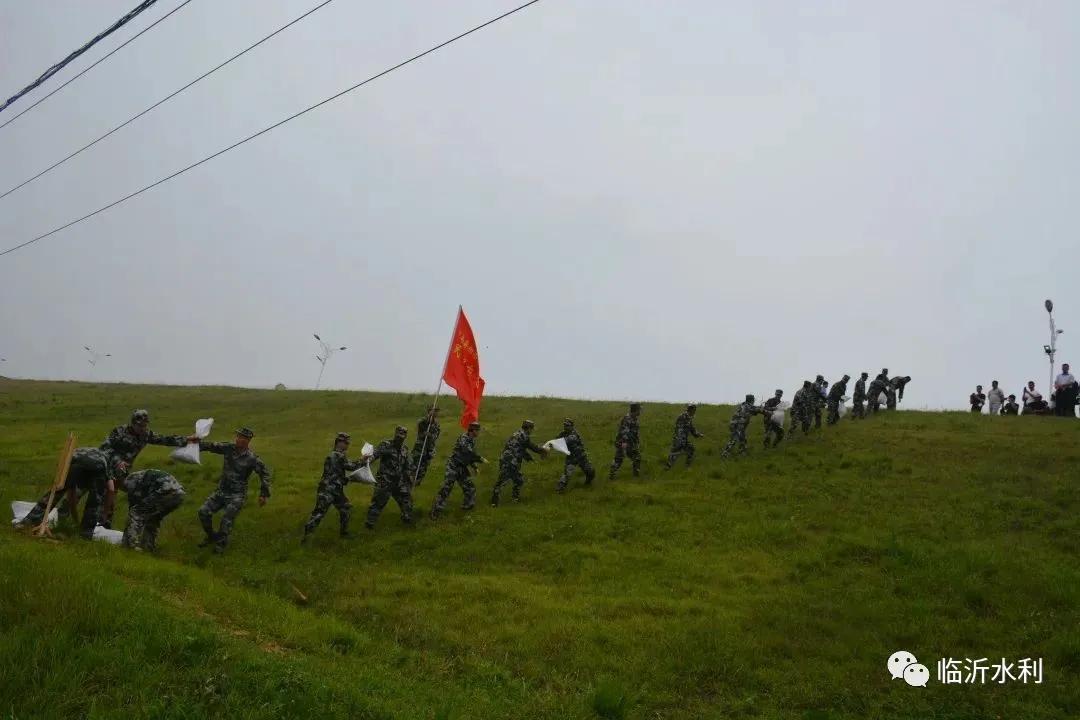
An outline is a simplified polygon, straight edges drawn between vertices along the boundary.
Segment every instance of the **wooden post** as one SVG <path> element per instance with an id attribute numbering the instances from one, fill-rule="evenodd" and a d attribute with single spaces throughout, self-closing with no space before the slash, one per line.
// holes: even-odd
<path id="1" fill-rule="evenodd" d="M 57 490 L 63 488 L 66 483 L 72 457 L 76 447 L 76 435 L 71 431 L 60 454 L 56 473 L 42 521 L 40 525 L 33 531 L 36 536 L 52 536 L 48 523 Z"/>

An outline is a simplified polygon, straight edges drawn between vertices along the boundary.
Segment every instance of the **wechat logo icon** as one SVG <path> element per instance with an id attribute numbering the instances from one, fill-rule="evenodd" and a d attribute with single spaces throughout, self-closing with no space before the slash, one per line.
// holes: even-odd
<path id="1" fill-rule="evenodd" d="M 912 653 L 905 651 L 897 651 L 890 656 L 887 663 L 887 668 L 893 680 L 901 678 L 908 684 L 914 687 L 925 687 L 929 678 L 929 671 L 927 667 L 920 664 Z"/>

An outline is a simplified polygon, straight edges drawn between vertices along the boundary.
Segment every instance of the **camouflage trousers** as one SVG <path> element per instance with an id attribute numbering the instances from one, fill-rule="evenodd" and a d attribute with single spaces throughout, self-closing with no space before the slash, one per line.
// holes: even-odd
<path id="1" fill-rule="evenodd" d="M 686 467 L 690 466 L 696 453 L 696 449 L 692 441 L 688 438 L 680 440 L 678 438 L 674 441 L 666 463 L 667 468 L 671 468 L 680 454 L 685 454 L 686 458 Z"/>
<path id="2" fill-rule="evenodd" d="M 877 413 L 880 409 L 881 405 L 880 404 L 878 395 L 872 393 L 868 400 L 868 412 L 873 413 Z"/>
<path id="3" fill-rule="evenodd" d="M 822 406 L 821 402 L 815 402 L 813 409 L 814 426 L 817 430 L 821 428 L 822 420 Z"/>
<path id="4" fill-rule="evenodd" d="M 633 474 L 636 478 L 640 474 L 641 460 L 640 447 L 636 444 L 630 444 L 624 449 L 620 444 L 616 443 L 615 450 L 615 455 L 609 470 L 609 479 L 614 479 L 616 473 L 623 463 L 625 457 L 630 457 L 632 464 Z"/>
<path id="5" fill-rule="evenodd" d="M 854 399 L 851 416 L 852 419 L 860 419 L 865 417 L 864 399 Z"/>
<path id="6" fill-rule="evenodd" d="M 764 447 L 770 447 L 770 439 L 774 439 L 772 443 L 774 447 L 783 439 L 785 432 L 783 426 L 773 420 L 771 416 L 764 417 Z"/>
<path id="7" fill-rule="evenodd" d="M 521 496 L 521 489 L 525 482 L 525 479 L 521 471 L 521 462 L 509 462 L 500 462 L 499 474 L 492 491 L 491 504 L 497 506 L 499 503 L 502 486 L 508 482 L 512 483 L 512 499 L 519 500 Z"/>
<path id="8" fill-rule="evenodd" d="M 839 407 L 839 401 L 829 400 L 827 406 L 828 411 L 827 422 L 830 425 L 836 424 L 840 420 Z"/>
<path id="9" fill-rule="evenodd" d="M 86 494 L 87 499 L 81 520 L 80 535 L 87 539 L 92 538 L 94 527 L 101 521 L 107 483 L 109 478 L 108 459 L 105 453 L 96 448 L 78 448 L 73 455 L 66 482 L 64 488 L 57 490 L 53 500 L 59 516 L 69 515 L 71 511 L 66 500 L 66 494 L 69 488 L 76 488 L 76 503 Z M 44 517 L 51 491 L 44 493 L 32 509 L 20 522 L 20 526 L 37 526 Z"/>
<path id="10" fill-rule="evenodd" d="M 809 409 L 799 408 L 793 406 L 791 410 L 791 424 L 789 430 L 793 437 L 800 428 L 804 434 L 808 434 L 810 429 L 811 417 L 811 412 Z"/>
<path id="11" fill-rule="evenodd" d="M 721 457 L 728 457 L 734 449 L 741 454 L 747 453 L 747 439 L 746 434 L 747 428 L 747 424 L 743 423 L 730 423 L 729 427 L 730 431 L 730 438 L 722 450 Z"/>
<path id="12" fill-rule="evenodd" d="M 891 391 L 886 391 L 886 405 L 887 409 L 891 410 L 895 410 L 897 406 L 897 394 L 895 390 Z"/>
<path id="13" fill-rule="evenodd" d="M 129 506 L 127 523 L 122 540 L 122 545 L 131 548 L 142 548 L 149 551 L 155 551 L 160 525 L 165 517 L 179 507 L 185 496 L 184 488 L 174 477 L 168 476 L 158 480 L 146 481 L 137 487 L 128 491 Z"/>
<path id="14" fill-rule="evenodd" d="M 304 528 L 305 535 L 312 533 L 318 526 L 324 518 L 332 505 L 338 510 L 341 534 L 346 534 L 351 516 L 352 505 L 345 494 L 344 487 L 336 484 L 331 486 L 321 481 L 317 489 L 315 505 Z"/>
<path id="15" fill-rule="evenodd" d="M 435 454 L 434 446 L 429 442 L 422 456 L 420 444 L 415 445 L 412 452 L 413 467 L 417 469 L 415 479 L 415 486 L 419 486 L 424 479 Z"/>
<path id="16" fill-rule="evenodd" d="M 223 549 L 227 546 L 234 522 L 246 502 L 246 494 L 231 494 L 217 490 L 206 499 L 199 509 L 197 514 L 203 529 L 209 539 L 213 539 L 218 547 Z M 223 511 L 218 532 L 215 536 L 212 523 L 212 516 L 219 511 Z"/>
<path id="17" fill-rule="evenodd" d="M 579 466 L 585 474 L 585 485 L 591 485 L 595 477 L 595 471 L 591 462 L 587 455 L 580 456 L 568 456 L 565 462 L 564 471 L 559 480 L 557 488 L 561 492 L 567 487 L 570 477 Z"/>
<path id="18" fill-rule="evenodd" d="M 472 510 L 475 506 L 476 488 L 475 483 L 467 467 L 458 467 L 448 464 L 445 473 L 443 482 L 436 496 L 430 515 L 433 519 L 438 517 L 445 509 L 449 495 L 456 484 L 461 486 L 463 493 L 463 510 Z"/>
<path id="19" fill-rule="evenodd" d="M 402 521 L 406 523 L 412 523 L 413 506 L 411 478 L 405 478 L 397 482 L 391 481 L 380 476 L 376 478 L 376 483 L 368 510 L 365 524 L 369 529 L 373 528 L 381 513 L 392 497 L 399 508 Z"/>

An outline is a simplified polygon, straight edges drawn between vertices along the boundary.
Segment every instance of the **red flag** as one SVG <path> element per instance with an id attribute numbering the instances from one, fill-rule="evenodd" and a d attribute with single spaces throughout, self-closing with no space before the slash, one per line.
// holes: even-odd
<path id="1" fill-rule="evenodd" d="M 443 376 L 445 383 L 455 389 L 457 395 L 464 405 L 463 413 L 460 421 L 462 428 L 467 428 L 469 423 L 479 419 L 479 404 L 486 384 L 480 374 L 478 352 L 471 327 L 462 309 L 460 308 L 449 350 Z"/>

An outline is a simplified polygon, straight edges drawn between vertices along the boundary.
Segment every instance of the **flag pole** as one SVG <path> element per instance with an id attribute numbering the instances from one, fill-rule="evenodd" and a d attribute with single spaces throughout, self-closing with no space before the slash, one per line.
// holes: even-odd
<path id="1" fill-rule="evenodd" d="M 453 324 L 451 337 L 448 347 L 442 371 L 440 373 L 439 380 L 430 409 L 437 409 L 437 404 L 441 393 L 441 389 L 444 383 L 444 378 L 454 340 L 454 334 L 456 333 L 457 325 L 463 309 L 460 304 Z M 414 470 L 413 487 L 416 486 L 419 476 L 420 465 L 423 459 L 429 435 L 430 427 L 430 421 L 426 424 L 424 436 L 418 461 Z"/>

